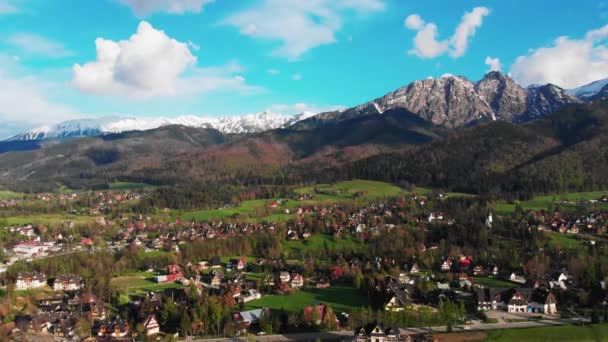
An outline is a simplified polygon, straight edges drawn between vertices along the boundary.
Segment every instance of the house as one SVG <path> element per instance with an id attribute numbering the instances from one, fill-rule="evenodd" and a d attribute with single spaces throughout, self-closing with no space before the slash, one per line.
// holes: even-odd
<path id="1" fill-rule="evenodd" d="M 242 302 L 246 303 L 254 300 L 259 299 L 263 296 L 257 290 L 253 289 L 250 289 L 243 293 L 244 292 L 242 292 L 239 297 Z"/>
<path id="2" fill-rule="evenodd" d="M 389 328 L 385 329 L 380 323 L 375 323 L 356 329 L 355 334 L 355 342 L 378 342 L 397 341 L 397 336 L 393 336 L 389 337 L 390 332 L 394 329 Z"/>
<path id="3" fill-rule="evenodd" d="M 54 291 L 77 291 L 83 288 L 84 286 L 82 277 L 75 275 L 59 275 L 55 280 L 53 287 Z"/>
<path id="4" fill-rule="evenodd" d="M 239 258 L 236 266 L 237 270 L 239 270 L 240 271 L 245 269 L 246 267 L 246 260 L 243 258 Z"/>
<path id="5" fill-rule="evenodd" d="M 568 285 L 572 278 L 571 277 L 566 271 L 562 271 L 562 272 L 553 276 L 555 280 L 548 281 L 551 288 L 555 288 L 557 287 L 565 291 L 568 287 Z"/>
<path id="6" fill-rule="evenodd" d="M 485 274 L 485 271 L 483 267 L 481 266 L 476 266 L 473 271 L 474 276 L 481 276 Z"/>
<path id="7" fill-rule="evenodd" d="M 528 302 L 528 312 L 551 314 L 557 314 L 557 301 L 555 296 L 552 291 L 546 289 L 536 288 L 532 293 Z"/>
<path id="8" fill-rule="evenodd" d="M 219 288 L 223 279 L 223 274 L 220 272 L 215 272 L 213 278 L 211 279 L 210 286 L 213 288 Z"/>
<path id="9" fill-rule="evenodd" d="M 304 308 L 302 312 L 302 320 L 308 324 L 320 325 L 323 323 L 333 324 L 338 327 L 339 323 L 332 309 L 328 305 L 322 304 L 317 305 L 309 306 Z M 316 317 L 316 321 L 311 321 Z"/>
<path id="10" fill-rule="evenodd" d="M 283 271 L 281 272 L 280 273 L 279 278 L 282 283 L 286 283 L 290 281 L 291 277 L 289 273 L 290 272 Z"/>
<path id="11" fill-rule="evenodd" d="M 445 258 L 441 266 L 441 271 L 443 272 L 447 272 L 451 270 L 452 263 L 451 258 Z"/>
<path id="12" fill-rule="evenodd" d="M 115 320 L 109 320 L 102 322 L 99 326 L 97 335 L 100 337 L 110 337 L 114 339 L 126 337 L 130 332 L 130 328 L 129 324 L 125 321 L 121 319 Z"/>
<path id="13" fill-rule="evenodd" d="M 291 286 L 294 288 L 298 288 L 303 286 L 304 285 L 304 281 L 303 277 L 299 274 L 296 274 L 291 281 Z"/>
<path id="14" fill-rule="evenodd" d="M 527 312 L 527 297 L 522 293 L 524 289 L 509 289 L 496 295 L 497 306 L 508 312 Z"/>
<path id="15" fill-rule="evenodd" d="M 393 296 L 386 305 L 385 308 L 386 311 L 391 311 L 396 312 L 403 311 L 406 307 L 412 303 L 411 296 L 410 292 L 406 289 L 396 289 Z"/>
<path id="16" fill-rule="evenodd" d="M 167 273 L 169 274 L 173 274 L 180 273 L 181 271 L 181 269 L 179 265 L 175 264 L 171 264 L 167 266 Z"/>
<path id="17" fill-rule="evenodd" d="M 237 327 L 238 332 L 242 334 L 247 332 L 251 326 L 259 323 L 261 317 L 270 313 L 269 309 L 265 308 L 263 309 L 258 309 L 246 311 L 238 312 L 233 315 L 233 319 Z"/>
<path id="18" fill-rule="evenodd" d="M 160 284 L 170 283 L 183 280 L 184 278 L 183 274 L 180 272 L 171 274 L 155 276 L 155 281 Z"/>
<path id="19" fill-rule="evenodd" d="M 425 341 L 429 340 L 425 334 L 416 329 L 411 329 L 390 328 L 392 327 L 384 328 L 379 322 L 374 322 L 355 329 L 353 342 L 382 342 L 403 341 L 407 342 L 420 341 Z"/>
<path id="20" fill-rule="evenodd" d="M 412 267 L 410 269 L 410 273 L 419 273 L 420 271 L 420 269 L 417 263 L 414 263 Z"/>
<path id="21" fill-rule="evenodd" d="M 513 282 L 521 284 L 525 284 L 527 281 L 525 277 L 516 275 L 513 271 L 510 276 L 508 280 L 512 281 Z"/>
<path id="22" fill-rule="evenodd" d="M 437 220 L 440 221 L 444 219 L 443 214 L 441 213 L 431 212 L 428 217 L 428 221 L 429 223 Z"/>
<path id="23" fill-rule="evenodd" d="M 477 311 L 485 311 L 496 310 L 499 306 L 500 303 L 498 302 L 501 298 L 500 293 L 504 290 L 497 288 L 490 288 L 483 286 L 476 286 L 475 290 L 477 297 Z"/>
<path id="24" fill-rule="evenodd" d="M 317 281 L 316 287 L 320 289 L 328 288 L 331 286 L 330 281 L 326 278 L 322 278 Z"/>
<path id="25" fill-rule="evenodd" d="M 144 321 L 143 326 L 145 330 L 146 334 L 146 336 L 150 336 L 155 335 L 160 333 L 160 327 L 156 318 L 155 315 L 149 315 L 147 319 Z"/>
<path id="26" fill-rule="evenodd" d="M 23 272 L 18 274 L 15 285 L 17 290 L 24 290 L 42 287 L 46 285 L 46 277 L 44 273 L 34 272 Z"/>

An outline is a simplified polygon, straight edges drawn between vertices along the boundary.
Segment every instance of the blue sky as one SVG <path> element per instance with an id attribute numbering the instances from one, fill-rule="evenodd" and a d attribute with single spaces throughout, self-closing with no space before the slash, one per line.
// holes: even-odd
<path id="1" fill-rule="evenodd" d="M 575 87 L 608 76 L 608 3 L 589 0 L 486 1 L 392 0 L 72 0 L 0 0 L 0 126 L 0 137 L 34 126 L 72 118 L 108 116 L 175 116 L 189 114 L 205 116 L 234 115 L 267 110 L 289 113 L 353 106 L 377 97 L 415 80 L 450 73 L 480 79 L 487 70 L 499 68 L 523 85 L 551 82 L 567 88 Z"/>

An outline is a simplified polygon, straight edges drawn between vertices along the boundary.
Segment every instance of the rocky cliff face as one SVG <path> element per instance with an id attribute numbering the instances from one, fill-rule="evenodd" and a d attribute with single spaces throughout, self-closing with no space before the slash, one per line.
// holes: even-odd
<path id="1" fill-rule="evenodd" d="M 441 77 L 417 81 L 375 100 L 341 112 L 321 113 L 315 117 L 296 124 L 294 128 L 304 129 L 335 121 L 341 121 L 364 115 L 381 114 L 390 109 L 404 109 L 434 124 L 452 128 L 460 127 L 491 120 L 502 120 L 510 122 L 523 122 L 547 116 L 569 104 L 582 101 L 568 94 L 562 89 L 554 85 L 547 85 L 524 88 L 507 76 L 499 72 L 489 72 L 481 81 L 473 82 L 461 76 L 447 75 Z"/>

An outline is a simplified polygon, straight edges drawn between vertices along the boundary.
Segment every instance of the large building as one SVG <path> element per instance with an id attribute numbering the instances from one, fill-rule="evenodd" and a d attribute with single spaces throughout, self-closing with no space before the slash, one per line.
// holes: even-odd
<path id="1" fill-rule="evenodd" d="M 34 272 L 24 272 L 18 274 L 15 285 L 17 290 L 24 290 L 38 288 L 42 287 L 46 285 L 46 277 L 44 273 Z"/>
<path id="2" fill-rule="evenodd" d="M 83 288 L 84 285 L 82 277 L 75 275 L 59 275 L 55 280 L 53 287 L 54 291 L 77 291 Z"/>

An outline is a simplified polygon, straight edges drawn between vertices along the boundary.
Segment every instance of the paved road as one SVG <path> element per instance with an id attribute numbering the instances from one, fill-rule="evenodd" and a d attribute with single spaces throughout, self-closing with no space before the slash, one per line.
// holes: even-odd
<path id="1" fill-rule="evenodd" d="M 245 342 L 253 340 L 263 342 L 292 341 L 313 341 L 317 339 L 328 340 L 351 340 L 353 336 L 353 331 L 336 331 L 334 332 L 317 332 L 294 334 L 276 335 L 256 336 L 253 338 L 239 337 L 241 338 L 223 338 L 203 339 L 189 340 L 192 341 L 219 342 Z M 470 328 L 465 329 L 461 326 L 454 327 L 453 332 L 483 331 L 490 330 L 525 328 L 540 327 L 557 326 L 569 324 L 575 324 L 579 323 L 579 319 L 542 319 L 544 320 L 507 323 L 501 323 L 479 324 L 469 325 Z M 431 328 L 431 333 L 438 333 L 447 332 L 447 326 L 436 326 Z M 424 333 L 429 329 L 421 328 L 408 328 L 408 330 Z"/>

